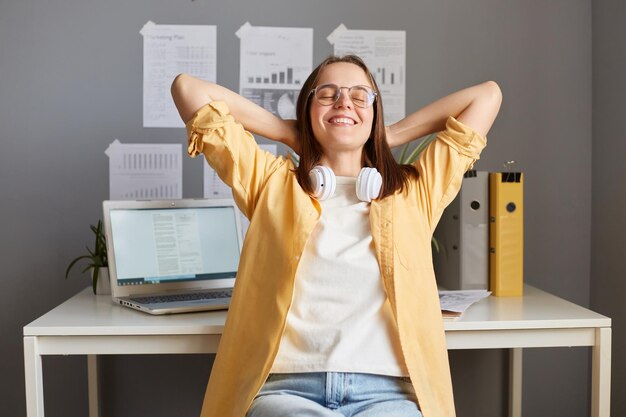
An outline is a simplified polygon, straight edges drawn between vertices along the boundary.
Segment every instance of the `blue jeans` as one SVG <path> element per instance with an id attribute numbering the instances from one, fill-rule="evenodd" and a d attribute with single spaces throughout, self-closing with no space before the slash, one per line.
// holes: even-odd
<path id="1" fill-rule="evenodd" d="M 418 407 L 415 393 L 409 378 L 403 378 L 369 374 L 351 373 L 321 372 L 315 373 L 271 374 L 252 403 L 246 417 L 351 417 L 423 417 Z"/>

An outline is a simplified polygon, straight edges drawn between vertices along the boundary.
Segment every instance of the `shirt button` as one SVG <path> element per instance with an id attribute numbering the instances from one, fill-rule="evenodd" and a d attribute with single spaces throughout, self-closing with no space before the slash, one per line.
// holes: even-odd
<path id="1" fill-rule="evenodd" d="M 296 254 L 295 259 L 297 262 L 300 258 L 300 256 L 298 255 L 297 256 Z"/>

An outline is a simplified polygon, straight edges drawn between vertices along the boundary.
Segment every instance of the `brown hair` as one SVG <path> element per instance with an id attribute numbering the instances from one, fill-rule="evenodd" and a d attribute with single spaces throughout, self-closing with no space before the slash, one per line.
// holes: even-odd
<path id="1" fill-rule="evenodd" d="M 395 160 L 386 139 L 386 133 L 383 116 L 383 108 L 379 89 L 371 73 L 361 58 L 353 55 L 339 56 L 330 56 L 314 69 L 305 82 L 298 97 L 296 109 L 298 138 L 300 146 L 300 160 L 296 172 L 297 179 L 302 188 L 309 193 L 313 193 L 313 187 L 309 177 L 310 170 L 318 165 L 323 155 L 322 148 L 314 136 L 311 124 L 310 111 L 311 90 L 315 88 L 322 71 L 326 66 L 336 63 L 350 63 L 358 66 L 366 73 L 377 95 L 374 105 L 374 117 L 370 135 L 364 146 L 362 156 L 362 166 L 367 167 L 375 167 L 381 175 L 383 180 L 379 200 L 398 191 L 403 191 L 409 184 L 410 178 L 418 175 L 416 168 L 411 165 L 400 165 Z"/>

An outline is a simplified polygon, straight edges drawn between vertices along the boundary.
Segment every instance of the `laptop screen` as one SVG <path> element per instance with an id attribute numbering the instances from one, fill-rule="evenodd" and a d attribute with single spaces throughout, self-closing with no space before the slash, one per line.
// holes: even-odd
<path id="1" fill-rule="evenodd" d="M 240 254 L 235 210 L 233 206 L 215 206 L 211 207 L 132 209 L 111 209 L 110 214 L 111 233 L 118 286 L 156 284 L 171 282 L 235 278 Z"/>

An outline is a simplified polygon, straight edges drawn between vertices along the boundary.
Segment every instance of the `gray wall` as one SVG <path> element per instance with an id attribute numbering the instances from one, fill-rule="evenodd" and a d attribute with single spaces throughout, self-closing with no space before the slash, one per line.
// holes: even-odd
<path id="1" fill-rule="evenodd" d="M 593 129 L 592 164 L 593 168 L 591 294 L 591 305 L 593 309 L 612 318 L 613 353 L 612 370 L 612 416 L 626 416 L 626 399 L 624 392 L 626 385 L 626 361 L 624 357 L 626 350 L 626 267 L 624 260 L 626 253 L 626 181 L 626 135 L 621 127 L 626 109 L 624 98 L 626 87 L 626 28 L 622 22 L 626 14 L 626 3 L 621 0 L 593 2 Z"/>
<path id="2" fill-rule="evenodd" d="M 239 44 L 234 33 L 245 20 L 255 25 L 314 27 L 314 63 L 333 52 L 325 38 L 340 22 L 353 29 L 399 29 L 407 31 L 407 112 L 457 89 L 492 78 L 500 83 L 504 94 L 504 107 L 490 134 L 490 142 L 476 168 L 498 171 L 505 160 L 516 160 L 526 176 L 525 201 L 526 282 L 588 307 L 590 296 L 590 269 L 594 280 L 607 279 L 601 290 L 613 295 L 618 274 L 609 282 L 603 261 L 619 241 L 611 224 L 592 199 L 592 13 L 591 0 L 413 0 L 273 1 L 231 0 L 161 1 L 25 0 L 18 2 L 0 1 L 0 177 L 2 233 L 0 259 L 3 269 L 0 290 L 15 297 L 4 299 L 0 309 L 0 390 L 6 415 L 25 415 L 21 333 L 22 327 L 89 284 L 87 278 L 76 275 L 66 282 L 62 276 L 69 260 L 81 253 L 91 238 L 87 225 L 98 220 L 101 201 L 108 197 L 108 162 L 103 152 L 115 137 L 124 142 L 183 142 L 183 129 L 142 129 L 142 39 L 138 32 L 148 19 L 161 24 L 214 24 L 218 26 L 218 82 L 237 90 Z M 104 416 L 197 416 L 212 358 L 204 356 L 103 357 Z M 589 415 L 589 358 L 587 349 L 537 349 L 524 352 L 524 416 Z M 459 416 L 501 416 L 506 408 L 506 352 L 467 351 L 450 353 Z M 44 359 L 46 410 L 49 416 L 86 416 L 85 360 L 81 357 L 52 357 Z M 184 160 L 184 197 L 202 196 L 201 160 Z M 619 166 L 611 149 L 597 153 L 594 141 L 594 167 L 607 163 L 606 176 Z M 593 104 L 620 102 L 607 84 L 605 94 L 595 94 Z M 602 239 L 604 249 L 591 251 L 592 202 L 594 206 L 594 244 Z M 599 197 L 611 198 L 608 180 L 600 184 Z M 596 19 L 613 19 L 612 9 L 593 14 Z M 621 77 L 620 67 L 612 67 L 614 76 Z M 604 45 L 595 44 L 598 57 Z M 622 137 L 612 136 L 615 147 Z"/>

